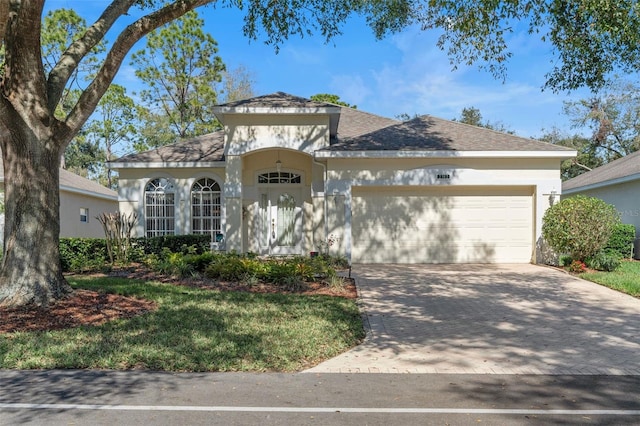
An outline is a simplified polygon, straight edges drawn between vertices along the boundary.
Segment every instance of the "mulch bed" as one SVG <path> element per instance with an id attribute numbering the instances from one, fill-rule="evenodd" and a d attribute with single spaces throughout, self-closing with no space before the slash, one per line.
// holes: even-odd
<path id="1" fill-rule="evenodd" d="M 117 295 L 85 290 L 76 290 L 68 296 L 46 307 L 28 306 L 17 308 L 0 308 L 0 333 L 24 332 L 56 330 L 86 325 L 99 325 L 109 321 L 121 318 L 130 318 L 157 309 L 155 302 Z M 261 284 L 250 286 L 234 282 L 220 282 L 203 278 L 177 279 L 173 277 L 158 275 L 142 268 L 128 268 L 113 271 L 106 275 L 135 279 L 153 280 L 180 285 L 225 291 L 236 291 L 262 293 L 279 293 L 313 295 L 326 295 L 354 299 L 358 297 L 354 279 L 348 278 L 343 289 L 333 289 L 319 282 L 307 283 L 304 289 L 297 291 L 287 291 L 275 285 Z"/>

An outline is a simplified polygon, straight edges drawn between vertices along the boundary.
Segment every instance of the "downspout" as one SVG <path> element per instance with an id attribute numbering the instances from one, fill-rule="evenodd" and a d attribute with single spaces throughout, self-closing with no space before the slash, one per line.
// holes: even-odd
<path id="1" fill-rule="evenodd" d="M 325 164 L 318 162 L 315 158 L 315 152 L 312 162 L 317 165 L 323 167 L 323 195 L 324 203 L 323 207 L 324 219 L 324 235 L 325 241 L 328 237 L 328 214 L 327 209 L 328 211 L 327 194 L 327 168 Z"/>

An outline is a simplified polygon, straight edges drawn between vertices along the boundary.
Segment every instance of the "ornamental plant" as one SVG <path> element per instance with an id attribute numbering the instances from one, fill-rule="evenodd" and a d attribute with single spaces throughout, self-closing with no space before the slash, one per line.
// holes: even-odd
<path id="1" fill-rule="evenodd" d="M 570 255 L 574 260 L 583 261 L 601 251 L 608 242 L 616 225 L 620 223 L 620 219 L 614 207 L 597 198 L 580 195 L 564 199 L 549 208 L 544 215 L 542 231 L 544 239 L 557 253 Z"/>

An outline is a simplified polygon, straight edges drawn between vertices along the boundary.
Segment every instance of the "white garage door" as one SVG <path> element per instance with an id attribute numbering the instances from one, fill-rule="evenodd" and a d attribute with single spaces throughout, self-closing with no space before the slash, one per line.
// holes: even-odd
<path id="1" fill-rule="evenodd" d="M 525 263 L 531 262 L 533 248 L 533 189 L 529 187 L 493 187 L 489 188 L 455 187 L 420 188 L 412 187 L 354 187 L 352 193 L 352 260 L 357 263 Z"/>

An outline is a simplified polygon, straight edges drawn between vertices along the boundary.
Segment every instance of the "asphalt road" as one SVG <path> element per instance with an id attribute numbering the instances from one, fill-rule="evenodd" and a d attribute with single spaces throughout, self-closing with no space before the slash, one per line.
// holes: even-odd
<path id="1" fill-rule="evenodd" d="M 584 376 L 425 374 L 290 374 L 196 373 L 175 374 L 143 371 L 76 371 L 72 370 L 32 371 L 0 370 L 0 425 L 32 424 L 53 425 L 87 424 L 95 425 L 350 425 L 454 425 L 609 424 L 613 425 L 640 424 L 640 376 Z"/>

